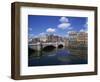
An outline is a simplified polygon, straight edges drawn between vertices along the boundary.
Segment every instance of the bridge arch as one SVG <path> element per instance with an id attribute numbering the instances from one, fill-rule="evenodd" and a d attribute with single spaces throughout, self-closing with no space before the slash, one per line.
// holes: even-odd
<path id="1" fill-rule="evenodd" d="M 59 45 L 62 45 L 64 48 L 65 44 L 64 42 L 50 42 L 48 43 L 41 43 L 29 44 L 30 47 L 36 50 L 41 50 L 41 49 L 46 47 L 47 46 L 52 46 L 58 48 Z"/>
<path id="2" fill-rule="evenodd" d="M 45 51 L 50 51 L 56 48 L 54 45 L 48 45 L 44 47 L 41 49 Z"/>
<path id="3" fill-rule="evenodd" d="M 65 46 L 62 44 L 60 44 L 59 43 L 58 48 L 63 48 Z"/>

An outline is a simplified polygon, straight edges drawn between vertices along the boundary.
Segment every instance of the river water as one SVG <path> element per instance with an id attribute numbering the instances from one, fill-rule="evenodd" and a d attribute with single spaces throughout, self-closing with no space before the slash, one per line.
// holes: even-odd
<path id="1" fill-rule="evenodd" d="M 50 51 L 39 51 L 31 52 L 33 53 L 29 54 L 28 59 L 28 66 L 41 66 L 56 65 L 66 65 L 81 64 L 87 64 L 88 63 L 87 50 L 85 49 L 72 49 L 63 48 L 59 49 L 54 49 Z"/>

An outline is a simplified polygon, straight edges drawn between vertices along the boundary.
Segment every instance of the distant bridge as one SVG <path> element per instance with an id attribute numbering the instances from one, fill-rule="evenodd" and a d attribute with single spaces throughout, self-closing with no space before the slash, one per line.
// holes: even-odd
<path id="1" fill-rule="evenodd" d="M 44 43 L 39 42 L 30 44 L 29 43 L 29 47 L 35 50 L 39 50 L 38 51 L 46 47 L 47 46 L 53 46 L 57 48 L 58 48 L 59 45 L 63 45 L 61 46 L 65 47 L 65 43 L 63 42 L 48 42 Z"/>

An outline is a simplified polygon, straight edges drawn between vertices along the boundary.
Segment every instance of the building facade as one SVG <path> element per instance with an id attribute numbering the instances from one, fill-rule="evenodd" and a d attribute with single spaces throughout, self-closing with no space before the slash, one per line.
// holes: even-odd
<path id="1" fill-rule="evenodd" d="M 68 34 L 69 36 L 69 44 L 68 44 L 70 48 L 82 48 L 85 47 L 83 48 L 87 47 L 88 38 L 88 34 L 85 32 L 78 32 L 72 31 Z"/>
<path id="2" fill-rule="evenodd" d="M 78 46 L 81 47 L 87 47 L 88 35 L 86 32 L 80 32 L 79 34 L 78 32 L 77 43 L 78 41 Z"/>
<path id="3" fill-rule="evenodd" d="M 69 32 L 69 47 L 71 48 L 74 47 L 72 48 L 77 47 L 77 32 L 73 31 Z"/>

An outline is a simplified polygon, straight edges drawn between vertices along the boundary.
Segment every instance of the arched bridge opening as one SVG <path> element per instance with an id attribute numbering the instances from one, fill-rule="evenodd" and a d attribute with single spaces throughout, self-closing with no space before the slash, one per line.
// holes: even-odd
<path id="1" fill-rule="evenodd" d="M 58 47 L 59 48 L 63 48 L 64 47 L 63 44 L 59 44 Z"/>
<path id="2" fill-rule="evenodd" d="M 49 46 L 46 46 L 41 50 L 46 51 L 50 51 L 55 49 L 56 47 L 52 45 L 47 45 Z"/>

